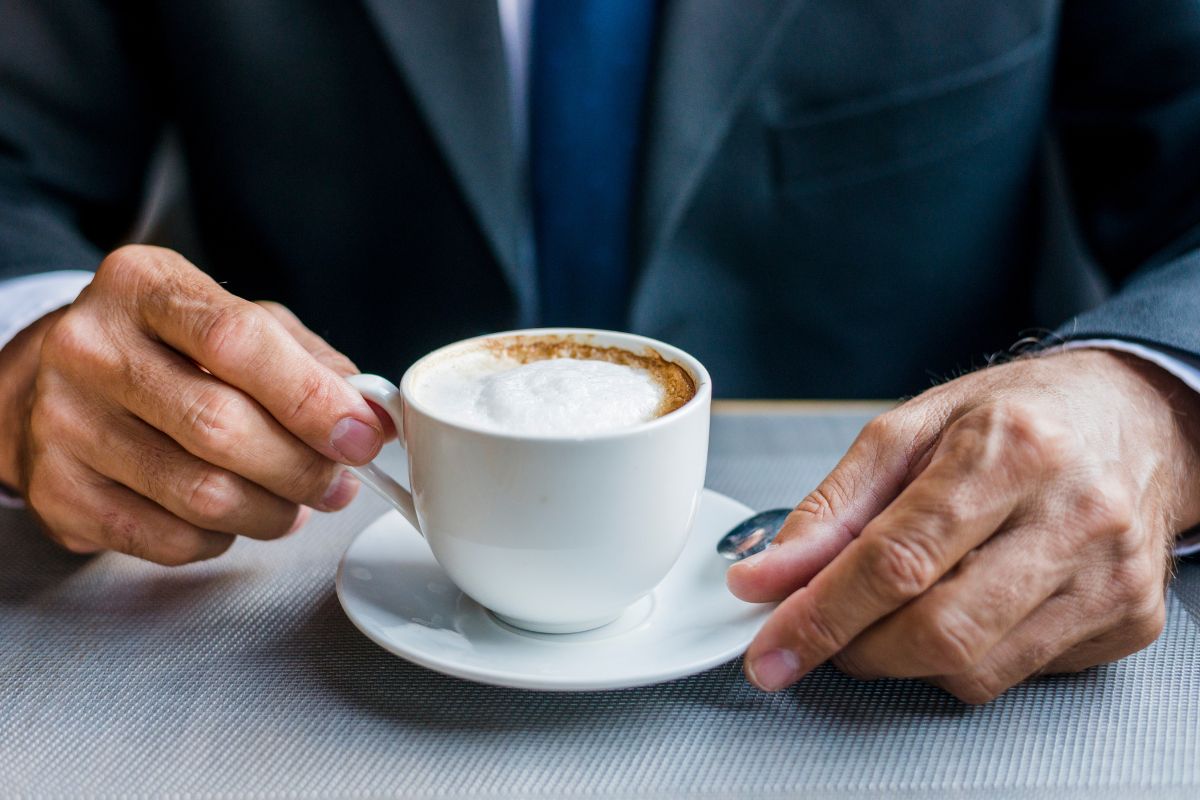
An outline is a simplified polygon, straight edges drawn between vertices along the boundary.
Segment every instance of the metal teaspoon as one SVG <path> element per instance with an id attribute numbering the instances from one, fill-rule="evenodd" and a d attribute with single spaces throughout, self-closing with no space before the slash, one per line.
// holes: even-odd
<path id="1" fill-rule="evenodd" d="M 738 524 L 720 539 L 716 546 L 717 552 L 724 557 L 732 561 L 739 561 L 764 550 L 775 538 L 787 517 L 794 510 L 786 507 L 761 512 Z"/>

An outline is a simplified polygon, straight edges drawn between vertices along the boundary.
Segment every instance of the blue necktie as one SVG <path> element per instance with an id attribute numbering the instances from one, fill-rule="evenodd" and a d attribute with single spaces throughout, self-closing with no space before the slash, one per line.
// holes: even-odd
<path id="1" fill-rule="evenodd" d="M 538 264 L 542 325 L 623 328 L 630 280 L 630 233 L 634 182 L 647 77 L 657 6 L 656 0 L 536 0 L 534 10 L 530 64 L 530 167 L 534 229 Z"/>

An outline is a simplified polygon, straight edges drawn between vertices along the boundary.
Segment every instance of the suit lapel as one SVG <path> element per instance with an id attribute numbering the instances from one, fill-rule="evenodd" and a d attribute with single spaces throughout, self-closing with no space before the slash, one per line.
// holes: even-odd
<path id="1" fill-rule="evenodd" d="M 764 0 L 718 3 L 707 0 L 666 0 L 657 69 L 652 84 L 639 219 L 637 224 L 635 264 L 642 268 L 650 262 L 676 226 L 709 161 L 718 148 L 741 101 L 755 82 L 779 39 L 801 6 L 803 0 Z"/>
<path id="2" fill-rule="evenodd" d="M 520 190 L 502 39 L 494 1 L 442 2 L 435 0 L 363 0 L 393 58 L 398 64 L 511 285 L 521 298 L 535 293 L 532 265 L 518 255 L 518 222 Z M 715 3 L 710 0 L 665 0 L 659 56 L 652 83 L 640 204 L 635 229 L 635 266 L 645 266 L 670 236 L 733 116 L 804 0 L 759 0 L 755 2 Z"/>
<path id="3" fill-rule="evenodd" d="M 526 275 L 517 257 L 518 184 L 504 53 L 495 2 L 441 2 L 437 0 L 363 0 L 390 52 L 400 67 L 434 135 L 513 288 L 522 296 L 532 291 L 532 275 Z"/>

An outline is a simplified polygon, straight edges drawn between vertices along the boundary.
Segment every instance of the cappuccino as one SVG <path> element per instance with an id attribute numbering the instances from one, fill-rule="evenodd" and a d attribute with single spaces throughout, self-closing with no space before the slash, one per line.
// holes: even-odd
<path id="1" fill-rule="evenodd" d="M 485 341 L 466 351 L 454 352 L 423 366 L 413 383 L 413 395 L 440 416 L 458 424 L 521 435 L 578 436 L 607 432 L 647 422 L 677 409 L 695 395 L 695 384 L 687 371 L 651 350 L 640 354 L 619 348 L 596 346 L 564 337 L 520 337 Z"/>
<path id="2" fill-rule="evenodd" d="M 427 541 L 436 560 L 457 587 L 508 625 L 543 633 L 567 633 L 593 629 L 611 622 L 664 578 L 685 547 L 703 488 L 708 440 L 711 382 L 703 364 L 674 346 L 631 334 L 577 329 L 536 329 L 481 337 L 448 345 L 418 360 L 405 374 L 399 387 L 377 375 L 351 375 L 349 383 L 392 419 L 406 454 L 411 490 L 393 479 L 376 463 L 350 468 L 368 487 L 384 496 Z"/>

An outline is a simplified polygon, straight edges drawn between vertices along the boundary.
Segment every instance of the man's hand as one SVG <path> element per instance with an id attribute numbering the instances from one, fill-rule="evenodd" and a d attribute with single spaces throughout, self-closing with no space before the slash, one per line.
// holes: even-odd
<path id="1" fill-rule="evenodd" d="M 18 488 L 51 537 L 72 551 L 118 550 L 164 564 L 180 564 L 219 555 L 230 546 L 236 533 L 266 540 L 284 535 L 303 524 L 306 506 L 329 511 L 346 506 L 356 493 L 357 483 L 337 462 L 360 465 L 375 456 L 385 436 L 373 410 L 341 377 L 357 370 L 277 304 L 255 304 L 234 297 L 177 254 L 159 248 L 132 246 L 115 251 L 102 263 L 91 284 L 72 305 L 39 321 L 0 352 L 0 482 Z"/>
<path id="2" fill-rule="evenodd" d="M 1170 543 L 1176 533 L 1200 522 L 1200 407 L 1197 396 L 1161 369 L 1133 357 L 1102 350 L 1074 350 L 986 369 L 937 387 L 870 422 L 832 473 L 790 515 L 774 547 L 729 569 L 728 584 L 741 599 L 758 602 L 783 600 L 746 652 L 746 676 L 763 690 L 783 689 L 826 660 L 856 678 L 915 677 L 926 679 L 969 703 L 987 702 L 1029 675 L 1071 671 L 1114 660 L 1149 645 L 1162 631 Z"/>

